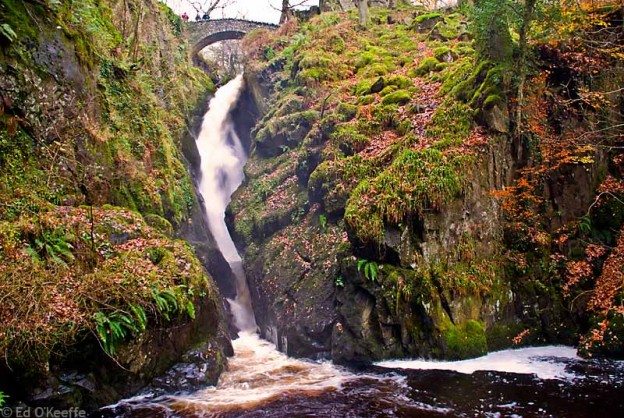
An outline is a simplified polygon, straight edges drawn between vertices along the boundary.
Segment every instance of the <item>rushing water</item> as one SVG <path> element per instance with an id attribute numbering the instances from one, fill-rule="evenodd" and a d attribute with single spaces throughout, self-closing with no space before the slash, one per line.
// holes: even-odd
<path id="1" fill-rule="evenodd" d="M 241 261 L 224 221 L 224 213 L 232 194 L 244 179 L 243 169 L 247 156 L 230 118 L 230 112 L 244 85 L 240 76 L 218 90 L 205 116 L 197 144 L 202 159 L 200 191 L 204 199 L 209 226 L 223 254 L 235 273 L 237 294 L 236 299 L 229 301 L 239 336 L 233 343 L 235 354 L 216 386 L 189 393 L 156 394 L 149 391 L 105 409 L 104 416 L 139 417 L 383 417 L 478 416 L 497 417 L 564 416 L 568 417 L 621 416 L 624 410 L 624 363 L 611 361 L 589 361 L 580 359 L 571 347 L 543 347 L 501 351 L 476 359 L 454 362 L 439 362 L 419 360 L 392 360 L 357 369 L 349 369 L 336 366 L 329 362 L 316 362 L 289 358 L 256 334 L 256 324 Z"/>
<path id="2" fill-rule="evenodd" d="M 239 97 L 243 84 L 243 76 L 239 75 L 217 91 L 202 122 L 202 128 L 196 142 L 201 159 L 201 177 L 199 189 L 203 199 L 209 228 L 223 255 L 230 265 L 236 278 L 237 299 L 229 301 L 237 329 L 243 331 L 254 331 L 256 327 L 249 291 L 239 255 L 225 223 L 225 211 L 233 193 L 240 185 L 244 178 L 243 168 L 247 158 L 244 148 L 231 120 L 230 113 Z"/>

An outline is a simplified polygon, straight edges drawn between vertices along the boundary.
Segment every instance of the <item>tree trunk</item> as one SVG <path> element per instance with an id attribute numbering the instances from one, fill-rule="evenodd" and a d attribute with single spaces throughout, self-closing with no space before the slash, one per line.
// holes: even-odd
<path id="1" fill-rule="evenodd" d="M 290 5 L 289 0 L 282 0 L 281 15 L 280 20 L 280 24 L 282 24 L 291 19 L 293 15 L 292 12 Z"/>
<path id="2" fill-rule="evenodd" d="M 359 22 L 361 26 L 365 27 L 368 25 L 369 19 L 368 0 L 358 0 L 358 2 Z"/>
<path id="3" fill-rule="evenodd" d="M 523 134 L 523 120 L 524 94 L 524 90 L 527 74 L 528 37 L 528 33 L 534 13 L 535 5 L 537 0 L 526 0 L 523 15 L 522 24 L 519 33 L 519 50 L 518 65 L 519 77 L 517 95 L 517 106 L 515 120 L 515 133 L 517 137 Z"/>

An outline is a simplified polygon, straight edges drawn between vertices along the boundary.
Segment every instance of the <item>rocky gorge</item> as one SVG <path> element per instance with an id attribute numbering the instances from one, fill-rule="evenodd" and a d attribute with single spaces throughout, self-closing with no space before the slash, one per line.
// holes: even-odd
<path id="1" fill-rule="evenodd" d="M 345 413 L 363 407 L 350 404 L 376 390 L 400 417 L 423 410 L 403 400 L 414 396 L 407 387 L 426 389 L 426 376 L 452 387 L 455 377 L 415 372 L 386 377 L 381 360 L 413 358 L 460 361 L 503 349 L 550 344 L 576 346 L 583 357 L 623 357 L 622 204 L 622 10 L 609 3 L 593 9 L 546 8 L 524 29 L 493 0 L 435 10 L 405 2 L 373 2 L 366 25 L 350 3 L 326 1 L 285 21 L 280 27 L 254 30 L 242 39 L 244 74 L 233 80 L 214 80 L 192 64 L 192 48 L 184 40 L 185 22 L 157 0 L 1 1 L 0 6 L 0 353 L 0 405 L 7 395 L 12 405 L 75 407 L 121 416 L 217 414 L 270 404 L 275 416 L 285 416 L 289 399 L 332 406 Z M 605 383 L 621 384 L 619 365 L 607 363 L 605 377 L 571 353 L 565 359 L 576 368 L 590 370 L 586 386 L 613 411 L 620 407 Z M 233 188 L 223 234 L 234 239 L 245 274 L 238 267 L 238 254 L 223 253 L 223 237 L 215 237 L 207 209 L 219 218 Z M 204 166 L 216 146 L 197 142 L 209 131 L 225 151 L 223 166 Z M 249 326 L 239 327 L 241 288 L 251 294 L 243 309 Z M 231 188 L 232 178 L 244 163 L 244 181 Z M 220 194 L 200 187 L 210 175 Z M 211 102 L 217 82 L 226 100 Z M 488 376 L 460 380 L 491 385 Z"/>

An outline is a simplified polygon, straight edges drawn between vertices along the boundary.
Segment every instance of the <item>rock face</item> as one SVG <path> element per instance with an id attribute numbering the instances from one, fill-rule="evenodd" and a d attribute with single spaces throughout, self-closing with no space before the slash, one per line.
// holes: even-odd
<path id="1" fill-rule="evenodd" d="M 245 219 L 255 203 L 246 183 L 235 195 L 229 211 L 228 221 L 240 248 L 245 248 L 245 266 L 252 293 L 257 320 L 263 337 L 275 342 L 279 349 L 294 356 L 332 359 L 339 362 L 367 361 L 398 356 L 429 356 L 459 358 L 481 354 L 488 349 L 504 346 L 520 327 L 516 307 L 519 302 L 510 283 L 494 278 L 494 272 L 484 268 L 484 274 L 492 274 L 487 291 L 476 288 L 463 294 L 455 294 L 442 287 L 435 277 L 419 271 L 417 265 L 431 266 L 442 261 L 464 263 L 465 254 L 448 255 L 448 248 L 465 247 L 476 268 L 482 268 L 481 261 L 496 259 L 503 236 L 499 205 L 489 192 L 510 183 L 513 171 L 510 145 L 501 138 L 483 149 L 478 165 L 470 166 L 470 184 L 463 196 L 439 210 L 405 224 L 401 229 L 387 229 L 381 248 L 371 248 L 348 236 L 342 227 L 327 222 L 321 207 L 309 193 L 301 179 L 307 176 L 298 169 L 301 163 L 284 162 L 255 148 L 253 138 L 251 142 L 251 157 L 245 172 L 251 181 L 270 175 L 280 179 L 276 185 L 278 196 L 273 195 L 255 215 L 263 221 L 246 230 L 236 221 Z M 270 93 L 272 77 L 264 74 L 247 74 L 248 99 L 254 97 L 252 91 Z M 381 263 L 374 262 L 377 275 L 373 278 L 359 263 L 359 259 L 381 258 Z M 314 152 L 310 149 L 308 164 L 314 164 Z M 416 288 L 408 288 L 405 283 L 422 283 Z M 255 108 L 265 107 L 262 101 Z"/>

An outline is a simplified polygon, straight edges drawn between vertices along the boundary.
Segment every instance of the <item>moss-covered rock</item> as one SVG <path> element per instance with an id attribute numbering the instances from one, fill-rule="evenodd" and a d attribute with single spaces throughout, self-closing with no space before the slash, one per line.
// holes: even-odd
<path id="1" fill-rule="evenodd" d="M 406 90 L 398 90 L 393 92 L 392 92 L 385 95 L 382 100 L 382 104 L 387 105 L 391 105 L 395 104 L 400 105 L 404 105 L 408 103 L 412 98 L 412 96 L 410 92 Z"/>
<path id="2" fill-rule="evenodd" d="M 473 320 L 469 320 L 465 324 L 459 325 L 451 325 L 443 331 L 443 335 L 445 343 L 446 355 L 452 359 L 461 359 L 481 356 L 486 354 L 488 350 L 485 330 L 485 326 L 480 322 Z"/>

